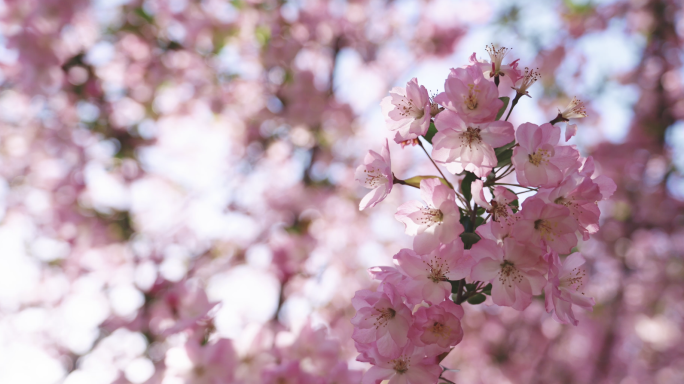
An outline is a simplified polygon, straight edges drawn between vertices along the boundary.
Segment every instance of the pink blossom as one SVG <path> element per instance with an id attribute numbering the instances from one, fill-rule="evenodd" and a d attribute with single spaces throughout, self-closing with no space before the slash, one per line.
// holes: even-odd
<path id="1" fill-rule="evenodd" d="M 456 113 L 446 109 L 435 118 L 435 125 L 438 131 L 433 139 L 433 149 L 432 154 L 435 161 L 446 164 L 449 171 L 456 174 L 466 170 L 474 173 L 479 177 L 484 177 L 491 172 L 492 168 L 496 166 L 497 160 L 494 148 L 502 146 L 514 140 L 514 130 L 512 124 L 504 121 L 497 121 L 478 123 L 467 123 Z"/>
<path id="2" fill-rule="evenodd" d="M 427 350 L 434 349 L 431 354 L 437 355 L 460 343 L 463 337 L 463 332 L 460 321 L 464 314 L 463 308 L 450 300 L 446 300 L 439 304 L 428 307 L 421 307 L 414 313 L 414 323 L 409 332 L 409 336 L 414 343 L 418 346 L 424 346 Z"/>
<path id="3" fill-rule="evenodd" d="M 410 201 L 403 204 L 398 208 L 395 218 L 406 225 L 406 234 L 414 236 L 413 249 L 419 254 L 426 254 L 437 248 L 440 244 L 448 244 L 455 240 L 463 231 L 463 227 L 460 223 L 460 213 L 455 201 L 455 194 L 453 190 L 441 183 L 438 178 L 422 179 L 420 185 L 421 196 L 426 203 L 425 205 L 418 201 Z"/>
<path id="4" fill-rule="evenodd" d="M 518 63 L 519 59 L 514 60 L 504 65 L 503 60 L 510 50 L 509 48 L 503 47 L 497 49 L 493 44 L 486 47 L 486 50 L 490 58 L 490 61 L 484 60 L 478 60 L 475 52 L 471 56 L 469 62 L 470 65 L 477 65 L 482 71 L 485 79 L 493 81 L 496 76 L 499 76 L 503 87 L 506 89 L 513 87 L 521 76 L 521 72 L 518 68 Z"/>
<path id="5" fill-rule="evenodd" d="M 586 177 L 590 177 L 595 184 L 598 185 L 600 192 L 602 196 L 602 200 L 605 200 L 609 198 L 613 195 L 617 188 L 615 182 L 610 178 L 604 175 L 599 175 L 595 168 L 595 163 L 593 157 L 589 156 L 589 157 L 585 159 L 581 167 L 578 172 L 582 175 Z"/>
<path id="6" fill-rule="evenodd" d="M 578 174 L 575 174 L 567 178 L 557 187 L 550 190 L 540 190 L 537 197 L 549 203 L 553 203 L 567 207 L 573 217 L 579 225 L 579 229 L 583 236 L 584 240 L 588 240 L 591 234 L 596 233 L 599 229 L 599 223 L 600 211 L 596 203 L 602 199 L 602 197 L 599 186 L 592 181 L 589 177 L 583 177 Z"/>
<path id="7" fill-rule="evenodd" d="M 396 287 L 402 286 L 401 285 L 406 278 L 406 277 L 394 267 L 384 266 L 376 266 L 368 269 L 368 273 L 372 279 L 382 281 L 383 283 L 387 283 L 391 284 Z"/>
<path id="8" fill-rule="evenodd" d="M 495 305 L 510 306 L 518 310 L 524 310 L 531 302 L 532 295 L 539 295 L 547 281 L 540 272 L 544 267 L 544 263 L 538 253 L 531 252 L 529 248 L 510 238 L 504 240 L 503 248 L 499 247 L 494 241 L 483 239 L 471 247 L 471 253 L 478 262 L 473 268 L 471 275 L 472 280 L 492 282 L 492 298 Z"/>
<path id="9" fill-rule="evenodd" d="M 583 291 L 583 287 L 586 275 L 586 271 L 581 266 L 586 262 L 581 254 L 576 252 L 571 254 L 561 263 L 557 253 L 551 253 L 547 255 L 549 262 L 548 283 L 545 288 L 545 295 L 546 309 L 550 314 L 553 310 L 553 318 L 562 323 L 577 325 L 578 321 L 575 317 L 572 308 L 573 304 L 591 311 L 595 303 L 594 299 L 587 297 Z"/>
<path id="10" fill-rule="evenodd" d="M 399 270 L 408 277 L 402 284 L 401 289 L 406 297 L 409 304 L 420 304 L 423 300 L 430 304 L 437 304 L 449 298 L 451 293 L 451 285 L 447 280 L 456 280 L 467 276 L 473 264 L 472 258 L 463 254 L 463 242 L 458 238 L 451 243 L 442 246 L 429 254 L 420 256 L 409 249 L 403 249 L 393 257 Z"/>
<path id="11" fill-rule="evenodd" d="M 416 139 L 420 136 L 425 134 L 429 128 L 431 115 L 430 110 L 430 100 L 426 87 L 418 85 L 417 79 L 413 78 L 407 84 L 405 88 L 399 87 L 393 88 L 390 92 L 390 96 L 385 97 L 381 102 L 381 106 L 385 119 L 387 125 L 389 129 L 396 132 L 394 139 L 396 143 L 401 143 L 409 140 Z"/>
<path id="12" fill-rule="evenodd" d="M 578 225 L 576 221 L 572 216 L 570 210 L 566 207 L 554 204 L 547 204 L 539 198 L 535 197 L 525 200 L 519 213 L 520 217 L 513 228 L 512 235 L 515 239 L 530 245 L 548 247 L 557 252 L 563 254 L 570 253 L 571 249 L 577 245 L 577 239 L 576 232 L 578 229 Z"/>
<path id="13" fill-rule="evenodd" d="M 563 178 L 563 171 L 577 163 L 580 154 L 573 146 L 557 146 L 560 138 L 560 128 L 547 123 L 540 126 L 530 123 L 524 123 L 518 127 L 515 133 L 515 138 L 519 145 L 514 148 L 512 159 L 518 181 L 522 186 L 539 187 L 555 187 Z"/>
<path id="14" fill-rule="evenodd" d="M 531 70 L 526 67 L 524 73 L 520 79 L 520 84 L 521 85 L 510 87 L 515 90 L 517 94 L 528 96 L 530 99 L 531 97 L 529 94 L 528 90 L 540 77 L 539 72 L 535 70 Z"/>
<path id="15" fill-rule="evenodd" d="M 373 206 L 385 199 L 392 189 L 393 183 L 393 175 L 391 169 L 391 162 L 387 139 L 385 145 L 381 150 L 381 154 L 371 150 L 366 154 L 363 164 L 357 167 L 355 176 L 357 181 L 361 182 L 366 188 L 373 189 L 361 201 L 359 205 L 360 211 Z"/>
<path id="16" fill-rule="evenodd" d="M 482 122 L 489 122 L 494 121 L 497 113 L 503 106 L 503 102 L 498 99 L 499 95 L 496 85 L 490 82 L 485 79 L 479 65 L 470 65 L 464 68 L 460 68 L 452 69 L 445 83 L 445 91 L 439 94 L 435 97 L 435 101 L 449 110 L 455 112 L 463 119 L 471 123 Z"/>
<path id="17" fill-rule="evenodd" d="M 407 342 L 408 330 L 412 322 L 411 310 L 402 302 L 402 298 L 393 286 L 385 283 L 382 287 L 383 291 L 374 292 L 367 290 L 358 291 L 352 300 L 352 304 L 357 311 L 356 315 L 351 319 L 354 329 L 352 337 L 357 343 L 371 347 L 375 346 L 380 355 L 391 358 L 398 356 Z"/>
<path id="18" fill-rule="evenodd" d="M 561 116 L 563 121 L 567 121 L 572 118 L 583 118 L 587 116 L 585 107 L 582 101 L 574 97 L 573 98 L 567 107 L 562 111 L 559 110 L 559 116 Z"/>
<path id="19" fill-rule="evenodd" d="M 491 214 L 492 220 L 498 222 L 503 221 L 507 223 L 512 223 L 514 220 L 513 212 L 509 204 L 513 201 L 517 200 L 517 196 L 514 193 L 502 186 L 497 186 L 494 189 L 494 197 L 491 202 L 487 202 L 484 195 L 483 182 L 482 180 L 476 180 L 472 183 L 471 188 L 473 199 L 479 206 L 483 207 Z"/>
<path id="20" fill-rule="evenodd" d="M 363 376 L 362 384 L 378 384 L 385 380 L 389 380 L 387 384 L 419 384 L 436 383 L 442 371 L 440 367 L 435 361 L 434 357 L 426 357 L 424 348 L 414 346 L 412 343 L 408 343 L 397 357 L 391 359 L 385 358 L 372 351 L 373 365 Z"/>

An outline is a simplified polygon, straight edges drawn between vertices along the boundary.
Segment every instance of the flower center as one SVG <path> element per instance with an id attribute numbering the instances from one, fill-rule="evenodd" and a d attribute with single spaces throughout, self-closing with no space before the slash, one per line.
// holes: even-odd
<path id="1" fill-rule="evenodd" d="M 371 188 L 375 188 L 388 182 L 387 178 L 383 175 L 381 171 L 377 168 L 371 167 L 373 168 L 368 168 L 364 170 L 366 177 L 365 184 Z"/>
<path id="2" fill-rule="evenodd" d="M 481 129 L 477 128 L 468 127 L 466 131 L 461 134 L 461 138 L 462 146 L 466 146 L 471 147 L 473 143 L 479 144 L 483 141 L 480 135 Z"/>
<path id="3" fill-rule="evenodd" d="M 443 219 L 443 214 L 440 209 L 426 207 L 422 209 L 422 214 L 418 220 L 420 224 L 427 225 L 428 228 L 436 224 L 438 225 L 442 223 Z"/>
<path id="4" fill-rule="evenodd" d="M 385 326 L 390 320 L 394 318 L 396 314 L 395 310 L 391 308 L 387 308 L 379 309 L 376 308 L 377 313 L 378 311 L 377 317 L 374 324 L 376 327 L 376 329 L 382 326 Z"/>
<path id="5" fill-rule="evenodd" d="M 555 231 L 556 223 L 551 222 L 547 220 L 539 219 L 534 222 L 534 226 L 535 230 L 539 231 L 541 236 L 544 240 L 551 241 L 554 237 L 556 235 Z"/>
<path id="6" fill-rule="evenodd" d="M 478 106 L 478 102 L 477 93 L 480 93 L 479 89 L 475 88 L 475 84 L 469 84 L 468 87 L 469 87 L 469 91 L 467 96 L 463 96 L 466 107 L 470 110 L 475 110 Z"/>
<path id="7" fill-rule="evenodd" d="M 391 361 L 395 364 L 393 364 L 393 368 L 396 372 L 398 374 L 403 374 L 407 372 L 409 368 L 410 364 L 410 357 L 406 357 L 402 356 L 398 358 Z"/>
<path id="8" fill-rule="evenodd" d="M 500 218 L 507 219 L 508 217 L 508 212 L 507 205 L 503 204 L 499 204 L 497 201 L 493 200 L 491 202 L 492 207 L 491 211 L 492 215 L 492 219 L 495 221 L 499 221 Z"/>
<path id="9" fill-rule="evenodd" d="M 581 268 L 574 268 L 569 274 L 568 276 L 560 280 L 559 287 L 575 288 L 575 291 L 580 291 L 583 285 L 583 280 L 586 275 L 586 271 Z M 580 292 L 583 294 L 585 292 Z"/>
<path id="10" fill-rule="evenodd" d="M 416 119 L 420 119 L 424 117 L 425 113 L 424 109 L 416 107 L 411 99 L 404 97 L 401 101 L 397 106 L 397 108 L 400 112 L 403 117 L 408 117 Z"/>
<path id="11" fill-rule="evenodd" d="M 512 283 L 519 283 L 522 281 L 523 277 L 513 263 L 505 259 L 501 265 L 500 263 L 501 269 L 498 273 L 498 278 L 499 282 L 503 285 L 508 285 L 509 288 L 512 287 Z"/>
<path id="12" fill-rule="evenodd" d="M 550 155 L 548 151 L 543 149 L 538 149 L 535 153 L 528 155 L 529 161 L 532 165 L 537 166 L 538 166 L 543 163 L 547 163 L 549 158 L 550 158 Z"/>
<path id="13" fill-rule="evenodd" d="M 435 335 L 441 338 L 449 338 L 451 333 L 451 328 L 446 325 L 438 322 L 434 322 L 432 326 L 428 329 Z"/>
<path id="14" fill-rule="evenodd" d="M 430 262 L 422 261 L 428 266 L 429 270 L 428 278 L 436 283 L 448 280 L 445 274 L 449 272 L 448 266 L 444 262 L 441 258 L 435 256 Z"/>

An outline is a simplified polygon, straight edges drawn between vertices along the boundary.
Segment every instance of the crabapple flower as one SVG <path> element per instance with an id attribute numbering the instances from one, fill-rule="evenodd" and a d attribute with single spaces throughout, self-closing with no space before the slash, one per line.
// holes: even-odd
<path id="1" fill-rule="evenodd" d="M 540 126 L 530 123 L 524 123 L 518 127 L 515 133 L 515 138 L 519 145 L 514 148 L 512 162 L 516 170 L 516 176 L 520 185 L 534 187 L 555 187 L 562 181 L 564 170 L 576 164 L 580 153 L 572 146 L 557 146 L 560 136 L 560 128 L 547 123 Z"/>
<path id="2" fill-rule="evenodd" d="M 361 384 L 379 384 L 385 380 L 389 380 L 386 384 L 417 384 L 436 383 L 442 371 L 442 370 L 433 357 L 426 357 L 424 348 L 415 346 L 411 343 L 408 343 L 397 357 L 390 359 L 377 355 L 374 350 L 370 353 L 373 359 L 373 366 L 364 374 Z"/>
<path id="3" fill-rule="evenodd" d="M 576 119 L 577 118 L 583 118 L 587 116 L 585 107 L 582 101 L 574 97 L 573 98 L 567 107 L 562 111 L 559 110 L 559 115 L 562 121 L 567 121 L 572 118 Z"/>
<path id="4" fill-rule="evenodd" d="M 470 251 L 474 258 L 479 260 L 472 270 L 470 277 L 474 280 L 492 282 L 492 298 L 495 305 L 510 306 L 518 310 L 524 310 L 531 302 L 532 295 L 539 295 L 546 284 L 546 280 L 540 271 L 544 264 L 543 260 L 527 247 L 508 237 L 503 244 L 503 248 L 499 247 L 496 243 L 490 240 L 483 239 L 473 245 Z"/>
<path id="5" fill-rule="evenodd" d="M 428 352 L 428 355 L 441 353 L 447 351 L 453 346 L 457 345 L 463 339 L 463 332 L 460 321 L 464 314 L 463 308 L 449 299 L 437 305 L 433 305 L 429 307 L 420 307 L 414 314 L 414 323 L 409 332 L 410 339 L 418 346 L 424 346 L 427 350 L 434 349 L 432 353 Z"/>
<path id="6" fill-rule="evenodd" d="M 400 143 L 410 140 L 416 139 L 420 136 L 425 134 L 429 128 L 431 116 L 431 102 L 426 88 L 419 85 L 416 78 L 412 78 L 407 84 L 405 88 L 399 87 L 393 88 L 390 92 L 390 96 L 385 97 L 381 102 L 381 106 L 385 119 L 387 125 L 389 129 L 396 132 L 394 139 L 396 143 Z"/>
<path id="7" fill-rule="evenodd" d="M 582 289 L 586 275 L 586 271 L 580 267 L 586 262 L 581 254 L 576 252 L 571 254 L 561 263 L 557 253 L 551 253 L 547 255 L 549 262 L 548 283 L 545 288 L 545 303 L 547 312 L 551 313 L 553 310 L 553 318 L 561 323 L 572 324 L 576 326 L 578 322 L 573 312 L 572 306 L 576 305 L 591 311 L 595 304 L 595 300 L 586 296 Z"/>
<path id="8" fill-rule="evenodd" d="M 376 266 L 368 269 L 368 272 L 371 278 L 375 280 L 381 281 L 384 283 L 389 283 L 396 287 L 400 286 L 406 277 L 399 272 L 397 268 L 385 266 Z"/>
<path id="9" fill-rule="evenodd" d="M 381 154 L 371 150 L 366 154 L 363 164 L 358 166 L 355 173 L 356 180 L 360 182 L 367 188 L 372 189 L 361 201 L 358 208 L 361 210 L 374 206 L 386 198 L 392 189 L 393 183 L 393 175 L 391 171 L 391 162 L 387 139 L 385 145 L 381 150 Z"/>
<path id="10" fill-rule="evenodd" d="M 482 180 L 476 180 L 471 184 L 471 188 L 473 199 L 478 205 L 485 208 L 492 216 L 492 220 L 496 222 L 502 221 L 509 222 L 513 221 L 513 211 L 509 205 L 512 201 L 517 200 L 517 196 L 514 193 L 502 186 L 497 186 L 494 190 L 494 198 L 489 202 L 486 201 L 484 194 L 483 186 L 484 184 Z"/>
<path id="11" fill-rule="evenodd" d="M 521 78 L 521 82 L 519 86 L 515 87 L 516 86 L 512 87 L 518 95 L 524 95 L 530 97 L 528 90 L 540 77 L 539 71 L 535 70 L 531 70 L 526 67 L 524 73 Z"/>
<path id="12" fill-rule="evenodd" d="M 591 178 L 594 183 L 598 186 L 603 200 L 610 198 L 616 190 L 617 186 L 613 180 L 606 176 L 597 174 L 594 161 L 591 156 L 586 158 L 578 172 L 583 176 Z"/>
<path id="13" fill-rule="evenodd" d="M 510 49 L 504 47 L 497 49 L 493 44 L 485 48 L 490 57 L 490 61 L 477 59 L 475 52 L 470 56 L 469 64 L 478 66 L 481 70 L 485 78 L 493 82 L 498 75 L 500 81 L 506 89 L 513 86 L 519 79 L 522 74 L 518 68 L 518 58 L 508 64 L 503 64 L 503 60 Z"/>
<path id="14" fill-rule="evenodd" d="M 578 173 L 566 179 L 557 187 L 551 190 L 541 190 L 537 195 L 537 197 L 547 202 L 564 206 L 568 208 L 573 218 L 577 221 L 584 240 L 588 240 L 591 234 L 596 233 L 599 229 L 599 223 L 600 211 L 596 203 L 602 199 L 602 197 L 599 186 L 592 181 L 589 177 L 581 177 Z"/>
<path id="15" fill-rule="evenodd" d="M 512 124 L 504 121 L 495 121 L 484 123 L 467 123 L 458 114 L 446 109 L 435 118 L 435 125 L 438 131 L 433 138 L 433 149 L 432 154 L 435 161 L 446 164 L 449 171 L 455 174 L 460 173 L 464 170 L 474 173 L 479 177 L 484 177 L 491 172 L 492 168 L 496 166 L 497 160 L 494 148 L 502 146 L 514 140 L 514 130 Z"/>
<path id="16" fill-rule="evenodd" d="M 525 200 L 519 213 L 520 216 L 515 225 L 512 231 L 512 237 L 520 241 L 533 246 L 538 246 L 549 247 L 554 251 L 563 254 L 570 253 L 571 249 L 577 245 L 577 239 L 576 232 L 578 229 L 578 224 L 567 207 L 554 204 L 548 204 L 537 197 L 533 197 Z"/>
<path id="17" fill-rule="evenodd" d="M 429 254 L 420 256 L 410 249 L 402 249 L 393 257 L 399 269 L 408 278 L 404 280 L 401 287 L 408 304 L 419 304 L 423 301 L 434 305 L 448 299 L 451 293 L 451 285 L 447 280 L 457 280 L 467 276 L 474 262 L 469 255 L 464 255 L 464 247 L 461 239 L 457 237 L 452 243 L 442 246 Z"/>
<path id="18" fill-rule="evenodd" d="M 425 205 L 418 201 L 409 201 L 398 207 L 395 218 L 406 225 L 406 234 L 415 236 L 413 244 L 414 251 L 419 254 L 426 254 L 437 248 L 440 244 L 448 244 L 455 240 L 463 231 L 463 227 L 460 222 L 460 213 L 455 201 L 455 194 L 453 190 L 442 184 L 440 180 L 435 178 L 421 180 L 420 185 L 421 196 L 427 205 Z"/>
<path id="19" fill-rule="evenodd" d="M 394 287 L 389 284 L 384 284 L 381 291 L 375 292 L 364 290 L 358 291 L 352 299 L 352 304 L 357 311 L 356 315 L 351 319 L 354 329 L 352 336 L 355 342 L 370 347 L 376 347 L 379 354 L 384 357 L 393 358 L 399 355 L 407 342 L 408 330 L 412 322 L 411 310 L 402 302 L 402 298 Z"/>
<path id="20" fill-rule="evenodd" d="M 503 102 L 498 99 L 499 95 L 496 85 L 490 82 L 485 79 L 478 65 L 470 65 L 464 68 L 460 68 L 452 69 L 445 83 L 445 91 L 439 94 L 435 97 L 435 101 L 447 109 L 457 113 L 463 119 L 471 123 L 494 121 L 497 113 L 503 106 Z"/>

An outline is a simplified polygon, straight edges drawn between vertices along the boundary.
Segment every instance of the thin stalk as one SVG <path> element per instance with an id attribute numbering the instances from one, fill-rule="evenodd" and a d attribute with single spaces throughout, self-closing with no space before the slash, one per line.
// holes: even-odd
<path id="1" fill-rule="evenodd" d="M 448 183 L 451 188 L 454 189 L 453 185 L 451 184 L 438 166 L 431 157 L 420 140 L 419 138 L 418 143 L 419 145 L 429 159 L 440 174 L 444 180 Z"/>
<path id="2" fill-rule="evenodd" d="M 517 93 L 513 100 L 511 104 L 511 107 L 505 119 L 507 122 L 514 108 L 517 104 L 520 99 L 523 95 L 524 94 Z"/>

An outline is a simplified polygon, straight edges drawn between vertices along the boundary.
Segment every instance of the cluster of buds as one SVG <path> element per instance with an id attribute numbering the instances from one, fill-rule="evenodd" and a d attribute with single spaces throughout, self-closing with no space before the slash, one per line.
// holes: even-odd
<path id="1" fill-rule="evenodd" d="M 381 282 L 376 290 L 359 290 L 352 302 L 357 312 L 352 320 L 359 361 L 369 362 L 373 366 L 364 376 L 363 383 L 437 383 L 445 369 L 439 363 L 462 339 L 463 303 L 480 304 L 490 296 L 494 304 L 524 310 L 536 295 L 545 294 L 546 309 L 558 322 L 578 325 L 573 306 L 592 310 L 595 301 L 584 293 L 586 275 L 583 256 L 575 250 L 580 236 L 585 240 L 599 229 L 599 202 L 611 196 L 616 187 L 610 178 L 596 175 L 593 160 L 581 157 L 575 145 L 560 145 L 561 130 L 555 123 L 586 116 L 583 104 L 576 99 L 551 122 L 539 125 L 528 122 L 515 127 L 503 118 L 510 100 L 502 91 L 513 88 L 516 93 L 507 116 L 540 75 L 533 70 L 518 71 L 516 60 L 505 66 L 501 63 L 508 49 L 487 48 L 492 62 L 478 61 L 473 53 L 469 65 L 451 70 L 442 92 L 432 102 L 414 77 L 405 88 L 394 88 L 382 103 L 385 119 L 398 144 L 418 142 L 435 165 L 440 176 L 418 176 L 403 180 L 392 174 L 388 143 L 379 154 L 371 151 L 357 170 L 357 179 L 373 190 L 361 201 L 360 209 L 374 206 L 389 194 L 394 183 L 421 189 L 422 201 L 409 201 L 398 207 L 395 218 L 405 224 L 407 234 L 414 237 L 412 249 L 403 249 L 394 256 L 394 266 L 375 267 L 370 270 L 371 277 Z M 459 184 L 450 182 L 441 170 L 440 165 L 461 179 Z M 499 79 L 511 80 L 511 87 L 499 87 Z M 573 130 L 566 129 L 566 141 L 574 134 Z M 430 153 L 423 142 L 432 146 Z"/>

